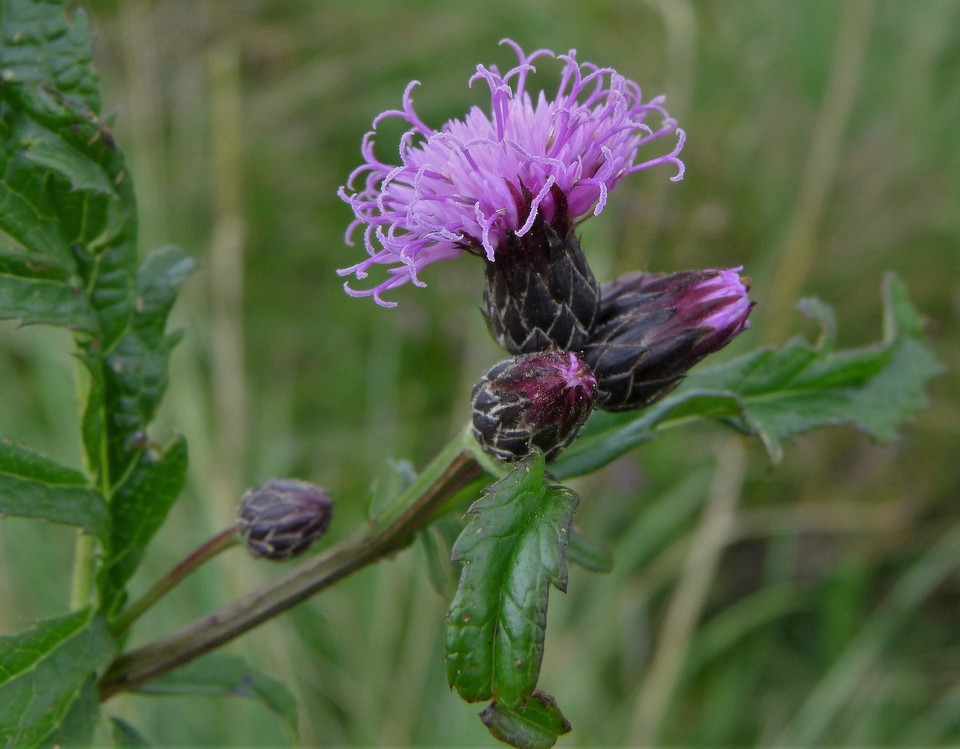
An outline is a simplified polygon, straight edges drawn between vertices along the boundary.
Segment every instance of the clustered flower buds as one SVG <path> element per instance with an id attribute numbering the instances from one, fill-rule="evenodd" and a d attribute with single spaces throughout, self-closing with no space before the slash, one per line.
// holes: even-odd
<path id="1" fill-rule="evenodd" d="M 488 453 L 509 462 L 539 448 L 550 460 L 574 439 L 593 406 L 616 412 L 644 407 L 674 388 L 694 364 L 747 328 L 751 306 L 739 268 L 666 274 L 632 273 L 599 287 L 574 231 L 580 221 L 603 212 L 609 194 L 627 175 L 654 167 L 673 166 L 672 180 L 682 179 L 685 167 L 679 157 L 686 136 L 663 107 L 663 96 L 645 100 L 638 85 L 611 69 L 577 61 L 575 51 L 560 56 L 541 49 L 527 55 L 515 42 L 504 40 L 517 54 L 518 64 L 502 75 L 496 66 L 479 65 L 469 83 L 484 82 L 490 90 L 489 113 L 478 107 L 434 130 L 419 117 L 412 102 L 413 81 L 402 95 L 402 107 L 379 114 L 361 146 L 364 159 L 338 193 L 355 211 L 346 239 L 361 229 L 367 258 L 339 272 L 363 281 L 371 271 L 386 269 L 386 278 L 360 290 L 344 284 L 349 295 L 372 296 L 381 306 L 394 306 L 382 296 L 409 282 L 423 287 L 420 272 L 429 265 L 467 253 L 483 259 L 485 270 L 483 311 L 493 338 L 516 358 L 496 364 L 477 384 L 473 393 L 473 432 Z M 410 127 L 399 143 L 399 165 L 382 162 L 373 149 L 377 126 L 385 118 L 399 118 Z M 529 92 L 527 84 L 537 59 L 553 56 L 562 63 L 557 93 Z"/>
<path id="2" fill-rule="evenodd" d="M 278 561 L 292 559 L 307 551 L 311 545 L 325 533 L 331 521 L 333 509 L 332 501 L 326 491 L 315 485 L 301 480 L 276 478 L 249 489 L 243 496 L 238 511 L 237 528 L 248 551 L 255 557 Z"/>
<path id="3" fill-rule="evenodd" d="M 523 355 L 497 363 L 474 386 L 472 397 L 473 435 L 487 452 L 501 460 L 511 462 L 521 459 L 535 449 L 542 450 L 548 462 L 574 440 L 592 410 L 597 382 L 589 367 L 574 353 L 549 350 L 543 352 Z"/>

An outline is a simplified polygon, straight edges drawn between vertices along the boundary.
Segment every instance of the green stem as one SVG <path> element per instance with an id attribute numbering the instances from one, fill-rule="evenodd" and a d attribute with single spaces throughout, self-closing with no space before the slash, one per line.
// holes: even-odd
<path id="1" fill-rule="evenodd" d="M 243 597 L 159 640 L 120 656 L 107 670 L 99 684 L 101 702 L 120 692 L 130 690 L 218 647 L 305 600 L 352 573 L 405 547 L 417 531 L 428 524 L 435 513 L 463 488 L 479 476 L 483 470 L 472 454 L 469 435 L 466 431 L 447 445 L 398 499 L 367 527 L 344 539 L 326 551 Z"/>
<path id="2" fill-rule="evenodd" d="M 187 576 L 207 561 L 240 542 L 235 526 L 230 526 L 206 541 L 175 566 L 140 598 L 125 610 L 112 625 L 112 631 L 115 636 L 122 634 L 144 613 Z"/>
<path id="3" fill-rule="evenodd" d="M 79 530 L 75 544 L 70 595 L 70 610 L 78 610 L 88 605 L 92 586 L 93 561 L 96 542 L 95 538 L 84 530 Z M 84 345 L 80 337 L 74 336 L 73 340 L 75 348 L 74 365 L 75 376 L 74 383 L 77 400 L 80 410 L 80 419 L 82 425 L 84 414 L 84 404 L 88 401 L 91 387 L 90 376 L 82 362 L 82 356 Z M 95 462 L 87 452 L 84 445 L 87 474 L 93 482 L 93 477 L 99 478 L 100 473 L 94 469 Z M 109 499 L 107 494 L 103 493 L 104 486 L 98 481 L 98 487 L 105 500 Z"/>
<path id="4" fill-rule="evenodd" d="M 77 537 L 75 548 L 73 572 L 70 599 L 70 609 L 77 610 L 88 606 L 92 581 L 92 564 L 95 538 L 85 531 L 79 531 Z"/>

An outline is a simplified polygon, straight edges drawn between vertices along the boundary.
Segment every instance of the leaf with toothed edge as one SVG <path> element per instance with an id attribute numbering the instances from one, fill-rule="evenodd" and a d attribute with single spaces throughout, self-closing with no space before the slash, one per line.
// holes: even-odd
<path id="1" fill-rule="evenodd" d="M 660 428 L 702 418 L 717 420 L 761 439 L 773 463 L 781 460 L 783 442 L 808 431 L 826 426 L 849 425 L 880 441 L 894 440 L 905 422 L 929 404 L 925 392 L 928 382 L 943 371 L 943 366 L 922 339 L 922 318 L 909 301 L 904 284 L 891 273 L 884 284 L 884 337 L 879 343 L 852 349 L 834 350 L 836 322 L 829 307 L 818 300 L 803 300 L 801 310 L 821 324 L 821 338 L 813 344 L 798 336 L 780 349 L 766 347 L 718 366 L 695 370 L 675 392 L 641 412 L 625 414 L 594 413 L 578 439 L 550 468 L 560 478 L 586 474 L 603 466 L 639 444 L 655 437 Z"/>
<path id="2" fill-rule="evenodd" d="M 453 547 L 453 559 L 463 564 L 458 588 L 447 615 L 446 642 L 446 667 L 449 684 L 467 701 L 494 699 L 502 706 L 515 707 L 524 704 L 535 690 L 542 660 L 549 589 L 551 585 L 563 591 L 567 581 L 565 555 L 571 523 L 579 499 L 570 489 L 546 483 L 543 454 L 535 453 L 519 463 L 512 472 L 488 489 L 469 509 L 470 520 Z"/>

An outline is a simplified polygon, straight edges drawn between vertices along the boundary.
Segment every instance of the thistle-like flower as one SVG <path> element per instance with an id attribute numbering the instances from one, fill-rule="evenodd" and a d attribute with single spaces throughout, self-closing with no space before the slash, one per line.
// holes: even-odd
<path id="1" fill-rule="evenodd" d="M 748 317 L 753 306 L 746 295 L 749 288 L 739 274 L 740 268 L 721 270 L 685 271 L 666 275 L 637 272 L 625 275 L 601 287 L 601 311 L 583 355 L 598 379 L 597 406 L 605 410 L 618 411 L 640 408 L 661 397 L 680 382 L 690 368 L 708 354 L 718 350 L 749 326 Z"/>
<path id="2" fill-rule="evenodd" d="M 535 59 L 555 56 L 546 49 L 527 54 L 515 42 L 504 40 L 518 55 L 519 64 L 502 75 L 496 67 L 479 65 L 470 82 L 486 82 L 492 98 L 489 113 L 474 106 L 463 119 L 452 119 L 435 131 L 418 117 L 412 102 L 413 80 L 404 91 L 402 110 L 388 110 L 374 119 L 374 128 L 387 117 L 399 117 L 411 126 L 400 142 L 400 164 L 383 163 L 374 153 L 375 129 L 364 137 L 362 152 L 366 162 L 353 172 L 338 194 L 354 209 L 355 217 L 347 232 L 347 243 L 361 227 L 368 258 L 339 272 L 363 280 L 374 265 L 387 266 L 387 278 L 363 290 L 344 285 L 349 295 L 372 296 L 382 306 L 395 306 L 382 295 L 408 282 L 423 286 L 419 273 L 429 264 L 471 252 L 497 267 L 507 257 L 526 250 L 532 253 L 531 263 L 541 264 L 544 246 L 550 252 L 571 253 L 588 290 L 593 289 L 586 317 L 596 314 L 596 284 L 571 247 L 570 232 L 581 217 L 602 212 L 609 192 L 628 174 L 662 164 L 672 164 L 677 170 L 674 180 L 682 178 L 683 165 L 678 156 L 685 137 L 663 107 L 662 96 L 644 102 L 639 86 L 614 70 L 576 61 L 575 51 L 556 57 L 563 63 L 559 88 L 551 99 L 542 91 L 531 96 L 525 87 Z M 585 296 L 580 289 L 570 293 L 568 279 L 558 283 L 561 299 L 536 318 L 548 316 L 558 306 L 561 314 L 572 314 L 581 328 L 589 329 L 592 319 L 585 323 L 569 308 L 571 299 Z M 676 144 L 665 154 L 647 156 L 649 144 L 676 132 Z M 526 335 L 511 335 L 503 342 L 512 350 L 522 350 Z M 487 313 L 495 333 L 512 326 Z M 550 330 L 553 326 L 534 318 L 528 327 Z M 548 232 L 542 240 L 527 238 L 533 232 Z M 548 273 L 543 284 L 549 293 L 552 287 Z M 495 289 L 488 296 L 496 301 L 499 292 Z"/>
<path id="3" fill-rule="evenodd" d="M 313 484 L 299 480 L 275 478 L 248 490 L 244 495 L 238 509 L 237 528 L 247 549 L 253 556 L 278 561 L 291 559 L 303 553 L 326 532 L 332 517 L 333 507 L 330 497 L 325 490 Z"/>
<path id="4" fill-rule="evenodd" d="M 589 367 L 574 353 L 551 350 L 521 356 L 498 362 L 475 384 L 472 395 L 473 417 L 473 435 L 485 450 L 498 459 L 510 462 L 522 459 L 535 449 L 543 450 L 547 462 L 551 460 L 574 440 L 592 410 L 597 382 Z"/>

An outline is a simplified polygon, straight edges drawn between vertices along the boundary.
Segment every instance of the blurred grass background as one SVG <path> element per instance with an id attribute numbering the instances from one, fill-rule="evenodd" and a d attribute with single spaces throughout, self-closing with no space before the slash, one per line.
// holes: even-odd
<path id="1" fill-rule="evenodd" d="M 423 81 L 414 98 L 423 120 L 436 126 L 485 98 L 464 85 L 478 63 L 513 64 L 503 36 L 617 68 L 651 95 L 662 93 L 687 133 L 685 181 L 670 184 L 667 172 L 644 172 L 621 184 L 601 218 L 583 225 L 583 243 L 601 280 L 637 267 L 658 271 L 743 264 L 753 280 L 754 324 L 722 357 L 811 330 L 793 308 L 801 296 L 817 295 L 837 308 L 842 345 L 861 345 L 880 337 L 880 284 L 887 268 L 901 273 L 929 323 L 931 342 L 951 371 L 931 387 L 933 403 L 894 445 L 876 445 L 849 429 L 811 434 L 789 446 L 783 464 L 771 468 L 758 444 L 707 426 L 675 431 L 576 485 L 582 496 L 577 524 L 613 550 L 617 567 L 604 576 L 572 568 L 568 595 L 553 594 L 541 687 L 554 695 L 575 729 L 560 745 L 927 745 L 960 743 L 960 460 L 960 332 L 960 4 L 952 0 L 822 0 L 511 2 L 239 0 L 91 1 L 106 112 L 136 180 L 143 249 L 178 242 L 200 261 L 174 316 L 187 335 L 176 356 L 158 438 L 183 430 L 192 450 L 188 488 L 133 582 L 134 594 L 227 522 L 244 488 L 274 475 L 298 476 L 328 486 L 338 502 L 334 536 L 357 527 L 374 483 L 390 479 L 390 458 L 422 465 L 467 419 L 470 384 L 501 355 L 486 333 L 478 310 L 482 273 L 470 258 L 429 268 L 426 289 L 403 288 L 392 311 L 344 295 L 334 269 L 355 263 L 364 250 L 342 243 L 351 214 L 335 193 L 359 159 L 359 141 L 377 112 L 397 106 L 408 79 Z M 442 625 L 446 602 L 429 584 L 423 551 L 417 545 L 228 646 L 288 685 L 299 699 L 303 745 L 489 745 L 475 709 L 450 694 L 442 672 Z M 0 326 L 0 432 L 79 466 L 70 339 L 58 331 Z M 273 745 L 288 741 L 280 722 L 261 705 L 239 701 L 121 696 L 107 705 L 160 745 Z M 65 529 L 8 519 L 0 527 L 0 632 L 65 610 L 73 534 Z M 276 573 L 235 550 L 207 566 L 135 627 L 132 645 L 168 632 Z M 553 87 L 557 69 L 541 60 L 537 84 Z"/>

